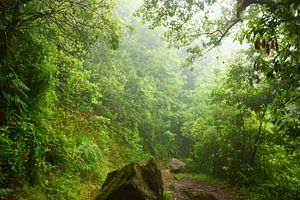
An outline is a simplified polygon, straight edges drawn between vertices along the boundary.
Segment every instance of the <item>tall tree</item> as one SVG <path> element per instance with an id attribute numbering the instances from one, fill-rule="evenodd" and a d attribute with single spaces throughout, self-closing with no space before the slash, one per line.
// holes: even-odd
<path id="1" fill-rule="evenodd" d="M 258 1 L 254 0 L 245 0 L 241 1 L 229 0 L 225 1 L 211 0 L 172 1 L 160 0 L 149 0 L 144 3 L 138 13 L 145 21 L 151 21 L 151 27 L 156 27 L 162 25 L 168 27 L 165 36 L 172 46 L 179 47 L 187 46 L 191 55 L 187 60 L 188 64 L 211 48 L 220 45 L 223 38 L 234 32 L 234 27 L 238 27 L 242 30 L 236 35 L 241 44 L 243 41 L 250 43 L 255 50 L 252 55 L 253 59 L 249 67 L 253 67 L 253 70 L 262 72 L 273 83 L 278 87 L 274 87 L 274 95 L 277 106 L 273 113 L 279 118 L 274 119 L 274 123 L 280 124 L 288 135 L 299 136 L 299 131 L 297 123 L 287 120 L 287 116 L 291 116 L 295 119 L 297 111 L 299 112 L 299 55 L 299 23 L 300 19 L 299 15 L 300 3 L 296 0 L 281 1 L 265 0 Z M 283 112 L 277 112 L 279 108 L 283 109 Z"/>

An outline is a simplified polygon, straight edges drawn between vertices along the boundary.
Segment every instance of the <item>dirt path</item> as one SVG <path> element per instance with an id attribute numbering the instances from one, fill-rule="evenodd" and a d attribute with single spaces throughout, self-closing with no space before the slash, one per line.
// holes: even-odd
<path id="1" fill-rule="evenodd" d="M 172 198 L 174 200 L 244 200 L 244 198 L 240 195 L 234 192 L 230 189 L 222 186 L 208 183 L 199 181 L 191 178 L 189 177 L 185 177 L 179 180 L 176 180 L 175 176 L 167 170 L 162 170 L 163 177 L 165 185 L 165 190 L 171 190 L 173 191 Z"/>

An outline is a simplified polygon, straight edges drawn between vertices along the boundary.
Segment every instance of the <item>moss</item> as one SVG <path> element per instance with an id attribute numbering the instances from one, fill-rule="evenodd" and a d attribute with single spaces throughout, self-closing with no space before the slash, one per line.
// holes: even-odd
<path id="1" fill-rule="evenodd" d="M 135 162 L 127 165 L 121 169 L 112 172 L 108 174 L 106 179 L 101 189 L 100 195 L 97 198 L 97 200 L 133 199 L 140 200 L 158 200 L 163 198 L 163 185 L 160 172 L 153 158 L 150 158 L 146 164 L 142 166 Z"/>

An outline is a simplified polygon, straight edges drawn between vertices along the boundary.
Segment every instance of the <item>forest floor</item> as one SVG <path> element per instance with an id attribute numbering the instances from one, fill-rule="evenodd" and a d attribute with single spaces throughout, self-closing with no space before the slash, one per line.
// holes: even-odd
<path id="1" fill-rule="evenodd" d="M 210 183 L 203 181 L 197 180 L 189 176 L 188 174 L 179 179 L 178 179 L 168 170 L 162 170 L 162 172 L 164 183 L 165 191 L 172 191 L 172 196 L 171 194 L 173 200 L 198 200 L 196 199 L 203 200 L 245 200 L 245 198 L 241 195 L 229 188 L 225 186 Z"/>

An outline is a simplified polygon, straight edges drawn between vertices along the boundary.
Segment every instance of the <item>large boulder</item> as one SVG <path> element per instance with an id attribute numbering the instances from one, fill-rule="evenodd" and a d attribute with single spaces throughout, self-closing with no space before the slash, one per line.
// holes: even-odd
<path id="1" fill-rule="evenodd" d="M 185 171 L 187 165 L 185 165 L 187 164 L 175 158 L 170 158 L 169 162 L 168 167 L 169 168 L 171 172 L 176 173 L 180 172 L 184 172 L 184 169 Z"/>
<path id="2" fill-rule="evenodd" d="M 99 195 L 95 200 L 163 200 L 163 184 L 161 174 L 158 168 L 154 159 L 151 157 L 145 165 L 141 165 L 137 163 L 132 163 L 127 165 L 121 169 L 114 171 L 109 173 L 102 187 Z"/>

